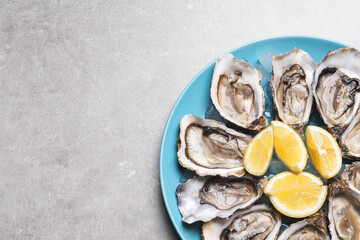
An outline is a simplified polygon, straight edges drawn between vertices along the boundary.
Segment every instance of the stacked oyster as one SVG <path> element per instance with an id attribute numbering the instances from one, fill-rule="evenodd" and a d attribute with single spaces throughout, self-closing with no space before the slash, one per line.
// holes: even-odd
<path id="1" fill-rule="evenodd" d="M 238 129 L 261 130 L 269 124 L 263 113 L 265 109 L 264 91 L 260 84 L 262 74 L 247 62 L 235 59 L 233 55 L 227 54 L 217 60 L 214 70 L 210 92 L 213 105 L 222 117 L 239 127 L 237 130 L 229 128 L 223 123 L 190 115 L 185 116 L 181 119 L 177 153 L 180 165 L 194 172 L 198 175 L 178 186 L 176 192 L 179 210 L 183 217 L 183 221 L 190 224 L 199 221 L 204 221 L 202 239 L 276 239 L 281 225 L 281 214 L 267 204 L 254 204 L 262 195 L 268 177 L 259 178 L 246 173 L 243 162 L 245 150 L 252 137 Z M 273 57 L 273 72 L 271 84 L 277 118 L 291 126 L 302 136 L 311 112 L 314 98 L 319 112 L 330 133 L 339 141 L 344 156 L 353 159 L 360 159 L 360 110 L 360 53 L 351 47 L 332 51 L 317 65 L 308 53 L 296 48 L 286 53 Z M 329 179 L 328 216 L 331 239 L 360 239 L 360 163 L 355 163 L 346 169 L 341 176 L 341 181 Z M 311 216 L 291 225 L 277 239 L 330 239 L 328 231 L 326 214 L 321 211 Z"/>

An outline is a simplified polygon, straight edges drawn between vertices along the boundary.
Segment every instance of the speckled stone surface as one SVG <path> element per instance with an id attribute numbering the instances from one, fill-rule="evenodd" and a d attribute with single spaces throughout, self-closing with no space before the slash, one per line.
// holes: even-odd
<path id="1" fill-rule="evenodd" d="M 179 239 L 166 212 L 161 195 L 158 170 L 160 143 L 167 118 L 178 96 L 191 79 L 214 58 L 235 47 L 260 38 L 290 34 L 306 34 L 340 41 L 360 48 L 359 14 L 360 6 L 355 0 L 343 1 L 279 1 L 212 1 L 113 1 L 85 0 L 11 1 L 1 0 L 0 5 L 0 116 L 0 239 Z"/>

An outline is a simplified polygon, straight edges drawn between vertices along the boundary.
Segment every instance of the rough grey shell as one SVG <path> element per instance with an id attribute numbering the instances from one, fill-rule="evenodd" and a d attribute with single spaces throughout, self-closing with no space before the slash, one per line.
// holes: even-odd
<path id="1" fill-rule="evenodd" d="M 291 237 L 294 237 L 291 239 L 304 239 L 299 237 L 303 236 L 304 234 L 308 234 L 306 239 L 310 239 L 311 236 L 314 240 L 316 236 L 317 238 L 319 238 L 323 240 L 330 240 L 330 237 L 327 228 L 327 220 L 326 215 L 323 211 L 319 211 L 319 212 L 301 221 L 292 224 L 281 233 L 278 239 L 279 240 L 287 240 Z"/>
<path id="2" fill-rule="evenodd" d="M 265 235 L 263 239 L 266 240 L 272 240 L 276 239 L 280 229 L 281 225 L 281 214 L 271 207 L 265 204 L 257 204 L 259 205 L 254 205 L 246 209 L 236 211 L 233 215 L 225 219 L 219 218 L 214 219 L 208 222 L 204 223 L 202 230 L 202 240 L 223 240 L 228 239 L 226 235 L 231 234 L 235 229 L 240 230 L 238 235 L 239 239 L 252 239 L 253 236 L 261 234 Z M 264 230 L 259 226 L 265 226 L 270 227 L 269 231 L 261 232 Z M 239 220 L 243 229 L 236 228 L 238 222 Z M 233 229 L 233 224 L 236 225 Z M 253 221 L 247 221 L 251 219 Z"/>
<path id="3" fill-rule="evenodd" d="M 349 186 L 350 190 L 351 189 L 359 194 L 360 194 L 360 162 L 353 162 L 352 164 L 345 168 L 343 172 L 340 176 L 341 181 Z"/>
<path id="4" fill-rule="evenodd" d="M 240 178 L 230 177 L 226 178 L 216 177 L 202 177 L 196 176 L 179 185 L 176 191 L 178 202 L 178 207 L 182 216 L 183 221 L 190 224 L 199 221 L 207 222 L 216 217 L 224 218 L 229 216 L 239 209 L 243 209 L 255 203 L 263 194 L 265 185 L 268 179 L 268 177 L 258 178 L 249 174 L 246 174 Z"/>
<path id="5" fill-rule="evenodd" d="M 339 144 L 342 151 L 343 156 L 347 158 L 360 160 L 360 111 L 358 111 L 358 112 L 350 123 L 346 129 L 342 134 L 340 138 Z"/>

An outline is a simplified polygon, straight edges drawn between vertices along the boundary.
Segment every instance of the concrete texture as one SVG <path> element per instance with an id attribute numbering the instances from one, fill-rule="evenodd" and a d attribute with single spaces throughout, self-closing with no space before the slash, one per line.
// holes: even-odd
<path id="1" fill-rule="evenodd" d="M 190 1 L 134 1 L 84 0 L 12 1 L 0 0 L 0 122 L 1 126 L 0 143 L 0 239 L 179 239 L 164 208 L 159 183 L 158 159 L 161 139 L 166 120 L 178 96 L 191 79 L 209 62 L 224 52 L 235 47 L 260 38 L 289 34 L 304 34 L 334 39 L 360 48 L 359 38 L 360 6 L 356 0 L 342 1 L 279 1 Z"/>

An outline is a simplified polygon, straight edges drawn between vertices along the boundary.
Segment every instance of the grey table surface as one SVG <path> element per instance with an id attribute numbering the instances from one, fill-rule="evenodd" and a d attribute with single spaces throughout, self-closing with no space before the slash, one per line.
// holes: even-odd
<path id="1" fill-rule="evenodd" d="M 179 239 L 164 208 L 159 179 L 159 153 L 162 134 L 169 114 L 180 93 L 194 76 L 214 58 L 235 47 L 257 39 L 288 34 L 305 34 L 337 40 L 356 47 L 360 46 L 360 7 L 358 1 L 309 1 L 245 1 L 241 0 L 219 1 L 134 1 L 82 0 L 14 1 L 0 0 L 0 112 L 1 133 L 0 138 L 0 239 Z"/>

